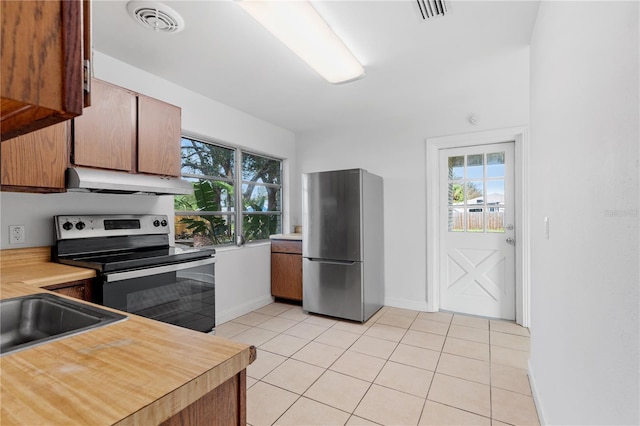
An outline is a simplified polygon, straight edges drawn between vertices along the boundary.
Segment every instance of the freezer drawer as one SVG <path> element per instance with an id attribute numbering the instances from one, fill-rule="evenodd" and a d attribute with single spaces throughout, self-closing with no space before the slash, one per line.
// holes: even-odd
<path id="1" fill-rule="evenodd" d="M 363 322 L 363 295 L 362 262 L 342 262 L 315 260 L 303 257 L 303 309 L 310 312 Z"/>

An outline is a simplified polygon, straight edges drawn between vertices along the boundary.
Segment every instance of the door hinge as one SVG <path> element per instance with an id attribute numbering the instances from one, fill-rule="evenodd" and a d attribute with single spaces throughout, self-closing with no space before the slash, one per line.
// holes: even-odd
<path id="1" fill-rule="evenodd" d="M 91 62 L 88 58 L 83 61 L 83 80 L 84 78 L 83 85 L 84 91 L 87 93 L 91 93 Z"/>

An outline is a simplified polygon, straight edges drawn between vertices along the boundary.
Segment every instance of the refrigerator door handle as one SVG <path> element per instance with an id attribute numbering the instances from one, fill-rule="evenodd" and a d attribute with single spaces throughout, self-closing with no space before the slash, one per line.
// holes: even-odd
<path id="1" fill-rule="evenodd" d="M 316 258 L 306 258 L 310 261 L 314 262 L 330 264 L 345 265 L 353 265 L 357 262 L 353 261 L 349 261 L 333 260 L 328 260 Z"/>

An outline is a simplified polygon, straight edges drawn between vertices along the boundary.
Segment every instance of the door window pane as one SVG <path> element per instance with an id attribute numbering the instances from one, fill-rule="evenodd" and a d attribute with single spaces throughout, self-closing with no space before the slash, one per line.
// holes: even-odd
<path id="1" fill-rule="evenodd" d="M 449 176 L 449 180 L 462 179 L 464 176 L 464 156 L 457 156 L 448 158 Z"/>
<path id="2" fill-rule="evenodd" d="M 484 208 L 470 208 L 467 212 L 467 232 L 484 232 Z"/>
<path id="3" fill-rule="evenodd" d="M 476 181 L 467 181 L 466 186 L 466 201 L 467 205 L 478 205 L 478 204 L 482 205 L 484 203 L 483 180 L 478 180 Z"/>
<path id="4" fill-rule="evenodd" d="M 448 221 L 448 230 L 451 232 L 464 232 L 464 208 L 449 208 Z"/>
<path id="5" fill-rule="evenodd" d="M 448 157 L 448 167 L 449 177 L 447 198 L 448 202 L 448 230 L 452 232 L 505 232 L 504 225 L 505 181 L 505 151 L 480 154 L 474 154 Z M 457 206 L 465 206 L 465 208 L 458 208 Z"/>
<path id="6" fill-rule="evenodd" d="M 466 178 L 469 179 L 479 178 L 483 178 L 484 174 L 484 169 L 483 154 L 479 154 L 475 155 L 467 155 L 467 163 Z"/>
<path id="7" fill-rule="evenodd" d="M 487 153 L 487 177 L 504 177 L 505 173 L 505 152 L 500 152 L 496 153 Z"/>
<path id="8" fill-rule="evenodd" d="M 504 218 L 505 210 L 503 205 L 498 207 L 488 207 L 486 215 L 487 217 L 487 232 L 496 233 L 505 233 L 504 222 Z"/>
<path id="9" fill-rule="evenodd" d="M 448 204 L 450 205 L 463 204 L 465 199 L 464 196 L 464 186 L 460 183 L 448 183 Z"/>
<path id="10" fill-rule="evenodd" d="M 487 195 L 486 204 L 489 205 L 504 204 L 504 195 L 505 191 L 504 184 L 504 180 L 500 179 L 501 180 L 489 180 L 486 182 L 487 188 Z"/>

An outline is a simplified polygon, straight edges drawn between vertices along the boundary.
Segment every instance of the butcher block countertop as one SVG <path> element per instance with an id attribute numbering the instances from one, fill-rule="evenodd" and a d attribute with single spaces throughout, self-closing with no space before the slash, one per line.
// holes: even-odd
<path id="1" fill-rule="evenodd" d="M 127 320 L 0 357 L 1 425 L 21 424 L 146 425 L 159 424 L 191 404 L 246 368 L 255 358 L 255 348 L 211 335 L 194 331 L 129 314 Z M 10 250 L 2 250 L 3 261 L 0 277 L 0 299 L 47 291 L 39 287 L 85 278 L 66 268 L 58 269 L 56 264 L 33 267 L 34 262 L 24 264 L 26 270 L 21 273 L 14 270 L 17 266 L 6 266 L 5 256 Z M 40 276 L 38 271 L 50 277 Z M 62 276 L 54 275 L 59 270 Z"/>
<path id="2" fill-rule="evenodd" d="M 19 282 L 38 287 L 59 284 L 86 279 L 94 278 L 96 275 L 95 271 L 91 269 L 81 268 L 50 262 L 50 247 L 34 247 L 36 248 L 18 249 L 0 250 L 0 283 Z M 2 290 L 0 287 L 0 294 Z"/>
<path id="3" fill-rule="evenodd" d="M 275 234 L 270 236 L 269 238 L 273 240 L 289 240 L 302 241 L 302 234 L 300 233 L 290 233 L 288 234 Z"/>

